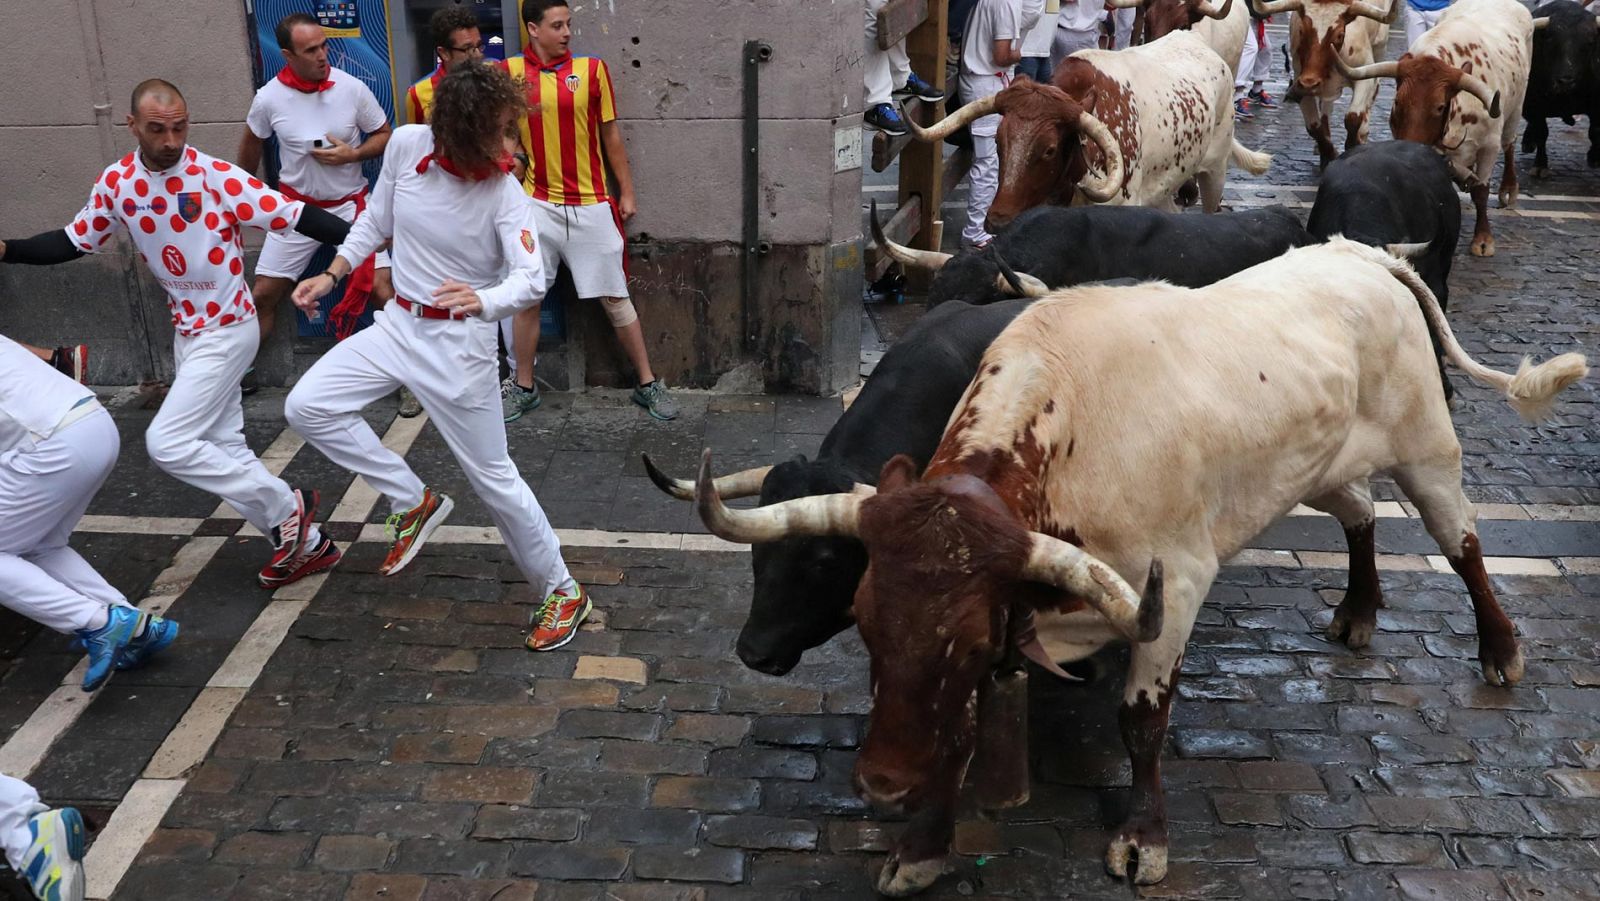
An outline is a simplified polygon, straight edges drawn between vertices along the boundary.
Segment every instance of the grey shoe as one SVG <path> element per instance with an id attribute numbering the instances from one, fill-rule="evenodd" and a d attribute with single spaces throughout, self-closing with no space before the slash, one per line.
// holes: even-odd
<path id="1" fill-rule="evenodd" d="M 401 386 L 398 393 L 399 397 L 399 403 L 398 416 L 405 418 L 412 418 L 418 416 L 422 411 L 422 405 L 408 387 Z"/>
<path id="2" fill-rule="evenodd" d="M 632 393 L 631 400 L 645 409 L 655 419 L 666 421 L 677 417 L 678 410 L 668 393 L 662 380 L 658 378 L 650 383 L 636 387 Z"/>
<path id="3" fill-rule="evenodd" d="M 504 422 L 510 423 L 520 418 L 526 413 L 535 409 L 543 402 L 537 384 L 531 390 L 523 388 L 515 382 L 515 377 L 505 379 L 501 386 Z"/>

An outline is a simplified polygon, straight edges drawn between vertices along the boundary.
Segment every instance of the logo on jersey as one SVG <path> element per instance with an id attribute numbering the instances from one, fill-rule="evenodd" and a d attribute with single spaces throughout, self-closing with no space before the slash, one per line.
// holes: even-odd
<path id="1" fill-rule="evenodd" d="M 531 254 L 535 252 L 535 239 L 531 231 L 524 228 L 521 232 L 521 242 L 527 252 Z"/>
<path id="2" fill-rule="evenodd" d="M 177 194 L 177 213 L 185 221 L 192 224 L 200 220 L 202 212 L 201 195 L 199 191 Z"/>
<path id="3" fill-rule="evenodd" d="M 181 277 L 187 272 L 186 261 L 180 250 L 171 243 L 163 247 L 161 251 L 161 260 L 166 269 L 175 277 Z"/>
<path id="4" fill-rule="evenodd" d="M 577 73 L 567 75 L 565 79 L 565 84 L 569 92 L 575 94 L 581 82 L 581 78 Z"/>

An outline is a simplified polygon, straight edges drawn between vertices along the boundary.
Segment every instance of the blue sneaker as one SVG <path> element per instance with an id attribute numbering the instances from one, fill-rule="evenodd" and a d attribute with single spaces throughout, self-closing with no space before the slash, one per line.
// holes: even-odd
<path id="1" fill-rule="evenodd" d="M 946 93 L 924 80 L 914 73 L 910 73 L 905 84 L 893 93 L 898 96 L 913 96 L 930 103 L 937 103 L 945 99 Z"/>
<path id="2" fill-rule="evenodd" d="M 148 615 L 133 607 L 116 605 L 108 608 L 108 623 L 98 630 L 80 630 L 77 635 L 82 639 L 89 657 L 89 661 L 82 686 L 85 692 L 95 691 L 107 681 L 124 649 L 130 645 L 148 620 Z"/>
<path id="3" fill-rule="evenodd" d="M 892 103 L 881 103 L 874 106 L 864 114 L 863 121 L 866 126 L 893 136 L 901 136 L 908 133 L 908 128 L 900 112 Z"/>
<path id="4" fill-rule="evenodd" d="M 27 823 L 33 840 L 22 859 L 21 874 L 41 901 L 82 901 L 85 896 L 85 877 L 82 862 L 85 853 L 86 831 L 82 817 L 76 809 L 68 807 L 56 810 L 45 809 L 32 817 Z"/>
<path id="5" fill-rule="evenodd" d="M 118 658 L 114 668 L 119 671 L 131 670 L 142 666 L 152 657 L 170 645 L 179 634 L 179 623 L 157 616 L 150 616 L 146 625 L 145 632 L 129 642 Z"/>

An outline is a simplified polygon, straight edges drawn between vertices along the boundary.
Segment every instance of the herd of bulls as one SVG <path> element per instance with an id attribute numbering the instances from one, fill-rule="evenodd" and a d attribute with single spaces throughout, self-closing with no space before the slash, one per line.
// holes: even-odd
<path id="1" fill-rule="evenodd" d="M 1513 118 L 1590 114 L 1596 53 L 1594 17 L 1570 0 L 1554 0 L 1532 16 L 1513 0 L 1458 0 L 1437 28 L 1397 61 L 1376 60 L 1394 13 L 1362 0 L 1268 0 L 1269 9 L 1295 11 L 1290 26 L 1302 110 L 1326 164 L 1307 224 L 1284 208 L 1187 216 L 1173 210 L 1184 181 L 1195 177 L 1207 212 L 1220 205 L 1222 166 L 1265 164 L 1232 138 L 1231 73 L 1205 42 L 1232 41 L 1233 0 L 1149 0 L 1148 42 L 1123 52 L 1080 51 L 1049 85 L 1015 84 L 977 112 L 1001 112 L 1002 186 L 992 220 L 1003 225 L 988 248 L 955 256 L 896 246 L 873 224 L 879 246 L 903 264 L 935 269 L 928 313 L 888 352 L 816 456 L 713 478 L 709 450 L 694 481 L 645 467 L 660 489 L 693 503 L 713 534 L 753 546 L 754 593 L 736 651 L 750 668 L 785 675 L 807 651 L 855 624 L 869 650 L 873 705 L 854 776 L 857 792 L 883 810 L 912 816 L 878 878 L 878 891 L 898 897 L 926 889 L 946 870 L 960 792 L 971 766 L 980 805 L 1013 805 L 1027 798 L 1024 658 L 1056 676 L 1114 640 L 1132 643 L 1119 723 L 1132 766 L 1131 809 L 1106 850 L 1107 870 L 1146 885 L 1166 876 L 1168 837 L 1159 761 L 1186 642 L 1218 567 L 1276 519 L 1301 502 L 1338 519 L 1350 545 L 1347 589 L 1327 636 L 1357 649 L 1369 643 L 1381 602 L 1369 476 L 1386 472 L 1413 505 L 1471 596 L 1484 679 L 1512 687 L 1525 666 L 1513 628 L 1491 589 L 1462 477 L 1445 363 L 1501 393 L 1526 420 L 1545 416 L 1558 393 L 1588 374 L 1585 358 L 1572 352 L 1505 374 L 1478 363 L 1457 342 L 1445 317 L 1450 269 L 1462 222 L 1458 183 L 1478 206 L 1473 253 L 1493 253 L 1485 212 L 1489 167 L 1504 152 L 1503 202 L 1514 201 Z M 1363 144 L 1376 77 L 1397 79 L 1393 142 Z M 1345 154 L 1333 159 L 1326 109 L 1346 84 L 1356 84 Z M 1545 162 L 1543 118 L 1530 118 L 1526 145 Z M 923 133 L 935 137 L 972 118 L 970 106 Z M 734 510 L 724 500 L 759 495 L 759 507 Z"/>

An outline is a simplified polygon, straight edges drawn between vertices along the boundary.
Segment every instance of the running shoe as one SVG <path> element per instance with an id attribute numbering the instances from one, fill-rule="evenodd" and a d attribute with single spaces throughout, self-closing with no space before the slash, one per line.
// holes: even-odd
<path id="1" fill-rule="evenodd" d="M 298 570 L 301 553 L 315 523 L 315 516 L 320 497 L 316 490 L 294 489 L 296 509 L 286 520 L 271 529 L 270 538 L 274 546 L 273 556 L 258 574 L 258 583 L 265 588 L 276 588 L 298 577 L 290 575 Z"/>
<path id="2" fill-rule="evenodd" d="M 109 679 L 122 652 L 145 628 L 148 618 L 146 614 L 134 607 L 115 605 L 107 609 L 108 620 L 105 626 L 95 630 L 84 629 L 77 632 L 78 637 L 82 640 L 89 659 L 82 684 L 83 691 L 92 692 L 98 689 Z"/>
<path id="3" fill-rule="evenodd" d="M 503 411 L 503 418 L 506 423 L 512 422 L 540 406 L 542 399 L 536 382 L 532 389 L 524 388 L 516 383 L 514 377 L 502 381 L 501 392 Z"/>
<path id="4" fill-rule="evenodd" d="M 22 856 L 20 875 L 26 880 L 36 897 L 42 901 L 82 901 L 85 896 L 85 875 L 82 863 L 86 848 L 86 828 L 81 815 L 75 808 L 39 809 L 27 822 L 32 842 Z"/>
<path id="5" fill-rule="evenodd" d="M 64 375 L 80 383 L 85 383 L 87 368 L 88 346 L 78 345 L 57 347 L 52 353 L 50 363 Z"/>
<path id="6" fill-rule="evenodd" d="M 667 392 L 666 387 L 661 379 L 657 378 L 650 383 L 636 387 L 631 396 L 632 401 L 642 407 L 655 419 L 669 421 L 677 417 L 678 409 Z"/>
<path id="7" fill-rule="evenodd" d="M 546 651 L 561 647 L 572 640 L 581 624 L 591 612 L 592 606 L 586 592 L 581 585 L 571 580 L 568 586 L 564 586 L 551 593 L 534 614 L 530 633 L 525 643 L 527 649 L 535 651 Z"/>
<path id="8" fill-rule="evenodd" d="M 453 501 L 447 496 L 425 488 L 422 503 L 409 510 L 391 514 L 386 521 L 387 533 L 392 542 L 391 548 L 379 572 L 384 575 L 395 575 L 412 561 L 422 546 L 439 526 L 443 524 L 453 509 Z"/>

